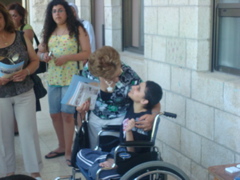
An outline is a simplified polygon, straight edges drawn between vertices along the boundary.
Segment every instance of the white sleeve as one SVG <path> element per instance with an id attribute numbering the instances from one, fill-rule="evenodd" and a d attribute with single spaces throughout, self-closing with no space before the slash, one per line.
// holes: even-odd
<path id="1" fill-rule="evenodd" d="M 96 50 L 95 37 L 95 36 L 92 24 L 88 21 L 85 20 L 81 23 L 83 23 L 83 25 L 87 32 L 89 36 L 91 49 L 91 52 L 94 52 Z"/>

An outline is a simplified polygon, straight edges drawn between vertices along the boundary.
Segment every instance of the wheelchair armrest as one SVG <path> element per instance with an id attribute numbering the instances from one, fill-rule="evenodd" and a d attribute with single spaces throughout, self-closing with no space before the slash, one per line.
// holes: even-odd
<path id="1" fill-rule="evenodd" d="M 153 142 L 145 141 L 127 141 L 125 142 L 121 142 L 119 146 L 124 147 L 153 147 L 154 145 L 154 143 Z"/>
<path id="2" fill-rule="evenodd" d="M 121 125 L 106 125 L 102 127 L 102 130 L 105 131 L 118 131 L 119 133 Z"/>

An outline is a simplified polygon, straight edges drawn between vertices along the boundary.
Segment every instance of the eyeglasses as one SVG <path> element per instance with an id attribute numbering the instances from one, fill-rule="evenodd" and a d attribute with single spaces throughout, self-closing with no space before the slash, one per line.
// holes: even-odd
<path id="1" fill-rule="evenodd" d="M 53 9 L 52 12 L 52 14 L 58 13 L 62 13 L 66 10 L 61 9 L 55 10 L 57 9 Z"/>

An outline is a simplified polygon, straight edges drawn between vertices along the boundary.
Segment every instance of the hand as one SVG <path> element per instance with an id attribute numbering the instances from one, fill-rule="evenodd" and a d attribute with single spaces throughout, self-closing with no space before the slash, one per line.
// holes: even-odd
<path id="1" fill-rule="evenodd" d="M 7 84 L 8 82 L 12 80 L 13 79 L 7 78 L 2 78 L 4 77 L 0 78 L 0 85 L 3 86 Z"/>
<path id="2" fill-rule="evenodd" d="M 148 131 L 152 129 L 153 123 L 155 118 L 155 114 L 151 115 L 152 114 L 146 114 L 142 116 L 138 119 L 140 120 L 135 123 L 137 125 L 135 125 L 136 127 L 144 130 L 144 131 Z"/>
<path id="3" fill-rule="evenodd" d="M 62 56 L 55 59 L 55 65 L 57 66 L 61 66 L 66 63 L 66 58 L 63 57 L 65 56 Z"/>
<path id="4" fill-rule="evenodd" d="M 88 111 L 89 111 L 90 107 L 90 101 L 86 101 L 86 102 L 81 105 L 82 106 L 77 106 L 76 110 L 81 113 Z"/>
<path id="5" fill-rule="evenodd" d="M 24 70 L 19 71 L 14 74 L 12 78 L 13 82 L 20 82 L 24 80 L 28 74 L 28 72 L 27 71 L 23 69 Z"/>
<path id="6" fill-rule="evenodd" d="M 53 56 L 48 56 L 49 53 L 47 51 L 46 53 L 42 53 L 44 54 L 40 56 L 42 57 L 41 61 L 43 61 L 47 63 L 51 60 Z"/>
<path id="7" fill-rule="evenodd" d="M 129 120 L 128 119 L 127 123 L 124 128 L 126 132 L 133 130 L 132 129 L 135 125 L 135 120 L 133 118 Z"/>

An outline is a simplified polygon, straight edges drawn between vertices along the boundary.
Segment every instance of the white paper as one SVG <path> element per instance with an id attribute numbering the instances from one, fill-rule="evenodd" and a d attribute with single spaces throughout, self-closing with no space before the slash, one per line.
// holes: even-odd
<path id="1" fill-rule="evenodd" d="M 14 75 L 14 73 L 18 72 L 18 71 L 22 70 L 22 69 L 24 62 L 23 60 L 22 62 L 15 64 L 5 64 L 1 62 L 0 63 L 0 77 L 9 78 Z"/>
<path id="2" fill-rule="evenodd" d="M 73 106 L 80 106 L 87 101 L 91 102 L 90 103 L 90 108 L 91 110 L 94 109 L 97 97 L 98 94 L 100 89 L 99 84 L 99 82 L 82 77 L 83 76 L 74 75 L 71 82 L 69 87 L 62 100 L 61 103 L 66 104 Z"/>

